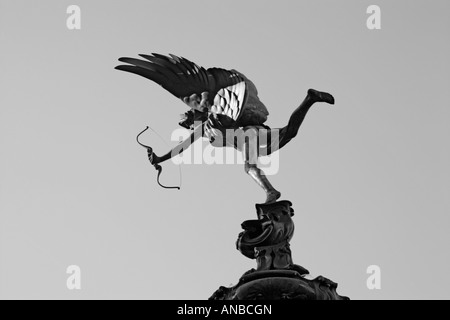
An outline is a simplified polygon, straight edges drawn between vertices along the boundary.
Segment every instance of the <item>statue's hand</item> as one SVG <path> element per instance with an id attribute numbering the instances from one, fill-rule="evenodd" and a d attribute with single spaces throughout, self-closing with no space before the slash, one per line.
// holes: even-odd
<path id="1" fill-rule="evenodd" d="M 199 95 L 195 93 L 188 97 L 184 97 L 183 100 L 188 106 L 195 110 L 202 112 L 208 111 L 210 107 L 209 98 L 209 93 L 207 92 L 203 92 L 200 97 Z"/>
<path id="2" fill-rule="evenodd" d="M 151 164 L 154 165 L 159 163 L 160 162 L 160 158 L 153 152 L 152 148 L 148 148 L 147 150 L 148 156 L 148 158 Z"/>

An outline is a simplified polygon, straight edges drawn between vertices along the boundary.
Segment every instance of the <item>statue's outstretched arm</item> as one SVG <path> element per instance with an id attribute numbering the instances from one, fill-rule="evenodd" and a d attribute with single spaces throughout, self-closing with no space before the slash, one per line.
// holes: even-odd
<path id="1" fill-rule="evenodd" d="M 203 136 L 203 124 L 195 128 L 191 135 L 171 150 L 167 153 L 160 157 L 155 154 L 156 153 L 149 154 L 149 158 L 152 164 L 157 164 L 165 161 L 168 160 L 177 155 L 180 154 L 189 148 L 192 143 Z"/>

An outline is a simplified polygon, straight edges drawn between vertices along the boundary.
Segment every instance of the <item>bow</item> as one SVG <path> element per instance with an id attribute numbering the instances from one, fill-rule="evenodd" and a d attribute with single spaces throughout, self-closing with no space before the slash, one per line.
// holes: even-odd
<path id="1" fill-rule="evenodd" d="M 160 176 L 162 172 L 162 168 L 161 165 L 157 164 L 153 164 L 153 165 L 158 172 L 157 177 L 157 183 L 162 187 L 166 189 L 176 189 L 180 190 L 181 188 L 181 168 L 180 171 L 180 186 L 165 186 L 160 183 Z M 153 155 L 153 149 L 149 146 L 143 144 L 139 141 L 139 137 L 146 131 L 150 129 L 159 136 L 161 140 L 163 140 L 153 129 L 148 126 L 145 129 L 139 133 L 136 138 L 137 143 L 143 147 L 146 148 L 149 154 Z"/>

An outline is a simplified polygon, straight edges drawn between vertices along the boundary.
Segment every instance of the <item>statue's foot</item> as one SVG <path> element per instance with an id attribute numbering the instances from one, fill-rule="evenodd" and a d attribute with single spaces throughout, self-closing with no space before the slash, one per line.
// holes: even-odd
<path id="1" fill-rule="evenodd" d="M 276 202 L 276 200 L 280 198 L 281 194 L 280 192 L 276 190 L 271 190 L 273 191 L 269 191 L 267 194 L 266 202 L 264 203 L 268 204 Z"/>
<path id="2" fill-rule="evenodd" d="M 333 104 L 335 103 L 334 97 L 330 94 L 325 92 L 321 92 L 313 89 L 309 89 L 308 92 L 308 96 L 314 100 L 314 102 L 323 102 L 334 105 Z"/>

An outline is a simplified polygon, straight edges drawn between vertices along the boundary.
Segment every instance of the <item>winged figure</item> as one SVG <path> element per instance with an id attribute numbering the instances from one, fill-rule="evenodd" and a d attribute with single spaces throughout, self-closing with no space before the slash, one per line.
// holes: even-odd
<path id="1" fill-rule="evenodd" d="M 309 89 L 302 103 L 293 112 L 286 126 L 279 128 L 271 128 L 265 124 L 268 118 L 269 112 L 258 96 L 258 92 L 254 83 L 243 74 L 234 69 L 210 68 L 206 69 L 184 58 L 170 54 L 169 56 L 154 53 L 150 55 L 141 54 L 139 59 L 123 57 L 119 59 L 123 64 L 116 67 L 116 69 L 136 74 L 153 81 L 183 101 L 190 109 L 182 115 L 179 125 L 192 131 L 190 136 L 164 155 L 158 156 L 149 148 L 148 156 L 151 163 L 157 165 L 186 150 L 197 138 L 206 137 L 214 147 L 221 147 L 232 146 L 243 153 L 245 171 L 266 193 L 266 203 L 275 202 L 282 194 L 274 188 L 258 165 L 258 157 L 270 154 L 286 145 L 291 139 L 295 137 L 308 111 L 314 103 L 319 102 L 334 104 L 333 96 L 325 92 Z"/>

